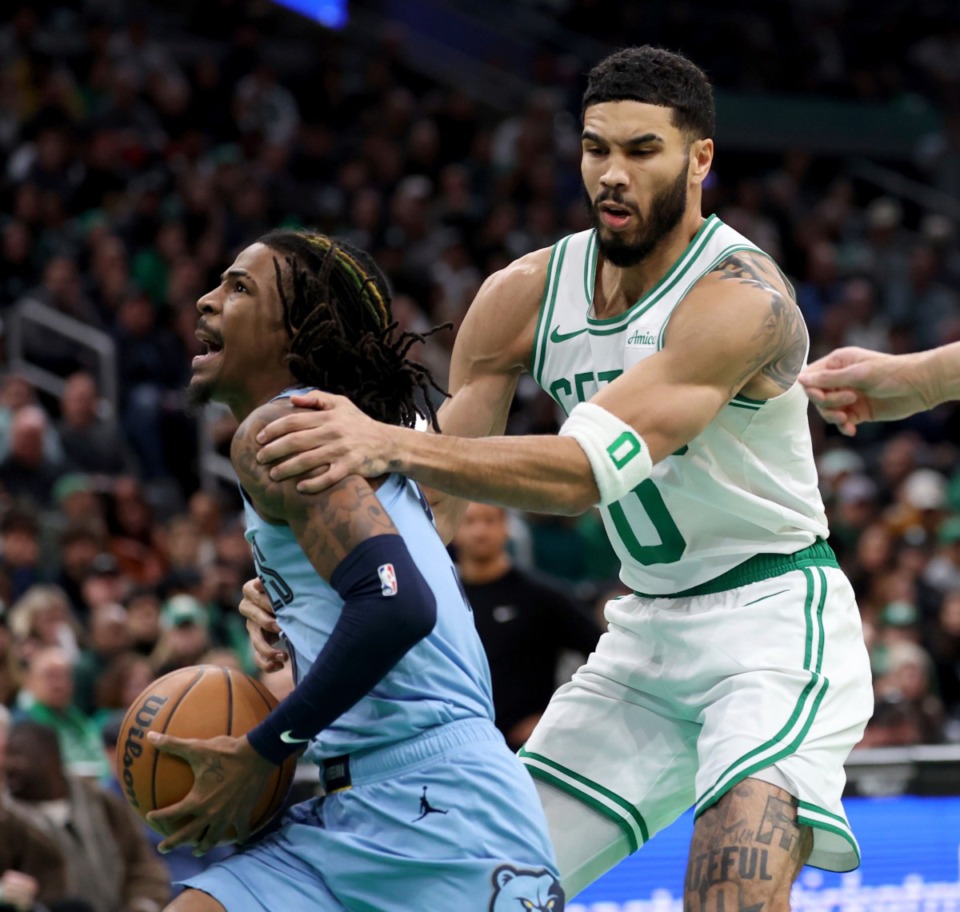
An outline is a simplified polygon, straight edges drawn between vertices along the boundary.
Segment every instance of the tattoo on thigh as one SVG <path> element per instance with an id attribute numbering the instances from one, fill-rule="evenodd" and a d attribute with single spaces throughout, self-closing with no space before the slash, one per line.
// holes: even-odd
<path id="1" fill-rule="evenodd" d="M 768 850 L 755 847 L 735 845 L 728 845 L 723 847 L 691 856 L 688 867 L 687 890 L 704 894 L 714 886 L 733 881 L 768 881 L 774 878 L 768 870 L 770 866 Z"/>
<path id="2" fill-rule="evenodd" d="M 712 895 L 708 899 L 702 900 L 698 912 L 764 912 L 767 904 L 763 902 L 755 903 L 744 903 L 737 888 L 731 886 Z"/>
<path id="3" fill-rule="evenodd" d="M 779 831 L 779 847 L 788 852 L 792 851 L 797 840 L 798 834 L 798 825 L 796 819 L 795 800 L 787 801 L 771 795 L 767 801 L 755 842 L 771 846 L 775 837 Z"/>

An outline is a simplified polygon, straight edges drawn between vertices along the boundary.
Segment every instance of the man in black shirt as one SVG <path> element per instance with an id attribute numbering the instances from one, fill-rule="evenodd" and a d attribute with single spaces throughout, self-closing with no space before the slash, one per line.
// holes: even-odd
<path id="1" fill-rule="evenodd" d="M 588 655 L 594 648 L 601 632 L 594 619 L 556 588 L 516 568 L 507 549 L 508 528 L 506 511 L 500 507 L 471 503 L 453 541 L 458 568 L 491 669 L 496 723 L 512 749 L 522 747 L 557 686 L 557 664 L 564 649 Z"/>

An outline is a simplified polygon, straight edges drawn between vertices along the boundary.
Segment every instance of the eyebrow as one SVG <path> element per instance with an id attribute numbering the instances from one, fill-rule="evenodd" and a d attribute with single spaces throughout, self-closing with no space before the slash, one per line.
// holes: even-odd
<path id="1" fill-rule="evenodd" d="M 221 283 L 225 281 L 229 278 L 236 278 L 241 277 L 246 279 L 253 285 L 257 284 L 249 272 L 240 268 L 233 268 L 235 269 L 230 269 L 221 275 Z"/>
<path id="2" fill-rule="evenodd" d="M 647 144 L 653 142 L 662 144 L 664 142 L 663 137 L 658 134 L 651 132 L 631 138 L 621 143 L 612 143 L 614 144 L 629 148 Z M 603 145 L 611 145 L 611 142 L 590 130 L 583 130 L 582 137 L 582 141 L 591 141 Z"/>

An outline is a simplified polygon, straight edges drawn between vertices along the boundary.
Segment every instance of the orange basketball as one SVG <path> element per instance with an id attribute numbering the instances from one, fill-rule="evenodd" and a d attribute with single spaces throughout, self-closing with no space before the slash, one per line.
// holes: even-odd
<path id="1" fill-rule="evenodd" d="M 204 739 L 222 735 L 240 736 L 248 732 L 267 716 L 278 701 L 258 680 L 233 669 L 211 665 L 198 665 L 178 669 L 152 682 L 132 703 L 121 724 L 117 745 L 116 766 L 121 787 L 131 805 L 144 820 L 150 811 L 172 805 L 186 796 L 194 784 L 192 771 L 186 760 L 158 751 L 145 736 L 151 730 L 179 737 Z M 292 756 L 272 774 L 252 815 L 252 832 L 265 826 L 281 807 L 293 778 L 297 757 Z"/>

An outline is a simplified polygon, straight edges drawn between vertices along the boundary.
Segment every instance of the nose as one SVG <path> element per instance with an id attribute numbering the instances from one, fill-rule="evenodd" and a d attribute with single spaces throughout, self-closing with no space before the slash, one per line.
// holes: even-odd
<path id="1" fill-rule="evenodd" d="M 607 156 L 606 166 L 603 173 L 600 178 L 601 185 L 606 188 L 622 188 L 627 186 L 628 181 L 626 169 L 623 161 L 621 157 L 614 154 Z"/>
<path id="2" fill-rule="evenodd" d="M 208 292 L 199 298 L 197 302 L 197 308 L 200 314 L 203 315 L 214 313 L 216 309 L 216 289 Z"/>

